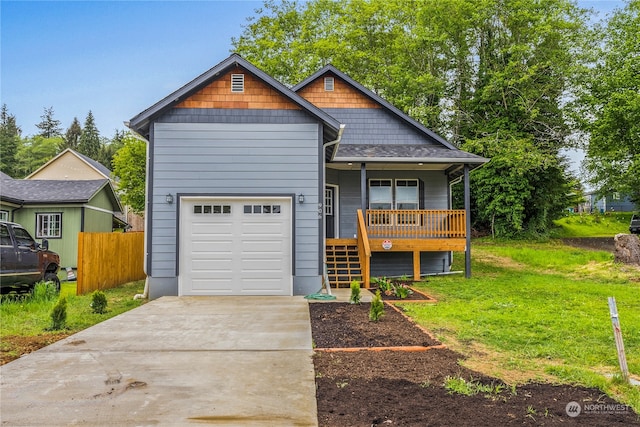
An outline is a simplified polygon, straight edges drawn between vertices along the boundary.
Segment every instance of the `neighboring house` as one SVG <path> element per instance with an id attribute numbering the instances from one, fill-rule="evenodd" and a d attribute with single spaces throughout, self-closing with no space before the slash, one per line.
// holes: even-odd
<path id="1" fill-rule="evenodd" d="M 109 232 L 126 225 L 114 216 L 123 211 L 109 179 L 86 180 L 15 180 L 3 174 L 0 184 L 0 218 L 20 223 L 37 239 L 47 239 L 51 250 L 57 252 L 61 258 L 61 266 L 77 268 L 78 232 Z"/>
<path id="2" fill-rule="evenodd" d="M 146 265 L 151 299 L 166 295 L 300 295 L 318 291 L 326 274 L 334 285 L 346 286 L 351 279 L 360 278 L 367 287 L 371 276 L 405 274 L 414 278 L 431 273 L 450 271 L 452 251 L 466 251 L 466 271 L 470 274 L 469 172 L 489 160 L 460 150 L 332 66 L 327 66 L 291 90 L 238 55 L 233 55 L 130 120 L 129 127 L 148 140 Z M 451 184 L 463 179 L 467 210 L 451 210 Z"/>
<path id="3" fill-rule="evenodd" d="M 634 212 L 637 208 L 635 204 L 631 201 L 629 197 L 616 192 L 602 196 L 599 195 L 595 192 L 585 193 L 586 202 L 579 207 L 580 212 L 597 212 L 601 213 L 610 212 Z"/>
<path id="4" fill-rule="evenodd" d="M 111 171 L 101 163 L 71 149 L 67 148 L 45 164 L 25 178 L 29 180 L 88 180 L 109 179 L 113 182 Z M 125 205 L 122 213 L 117 215 L 120 220 L 128 224 L 127 230 L 136 231 L 142 231 L 144 228 L 144 220 L 138 215 L 131 211 L 129 207 Z"/>

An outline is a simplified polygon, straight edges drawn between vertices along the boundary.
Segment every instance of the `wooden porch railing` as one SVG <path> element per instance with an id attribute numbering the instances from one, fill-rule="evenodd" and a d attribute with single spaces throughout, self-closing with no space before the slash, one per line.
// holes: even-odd
<path id="1" fill-rule="evenodd" d="M 370 288 L 370 266 L 371 252 L 367 230 L 362 210 L 358 209 L 357 212 L 357 234 L 358 250 L 363 284 L 365 288 Z"/>
<path id="2" fill-rule="evenodd" d="M 466 234 L 466 210 L 366 210 L 366 230 L 368 237 L 399 238 L 413 239 L 422 238 L 464 238 Z"/>

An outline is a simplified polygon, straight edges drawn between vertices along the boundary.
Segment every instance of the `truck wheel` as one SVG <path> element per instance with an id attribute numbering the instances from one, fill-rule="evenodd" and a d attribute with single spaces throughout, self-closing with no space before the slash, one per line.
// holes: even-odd
<path id="1" fill-rule="evenodd" d="M 45 282 L 53 282 L 56 290 L 58 293 L 60 290 L 60 281 L 58 277 L 55 273 L 51 272 L 49 272 L 45 274 L 44 279 Z"/>

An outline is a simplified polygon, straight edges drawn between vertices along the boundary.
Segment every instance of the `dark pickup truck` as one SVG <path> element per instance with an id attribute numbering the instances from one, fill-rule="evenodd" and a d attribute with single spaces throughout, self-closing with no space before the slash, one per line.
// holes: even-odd
<path id="1" fill-rule="evenodd" d="M 60 262 L 59 255 L 48 250 L 48 243 L 45 239 L 40 246 L 23 227 L 15 223 L 0 220 L 0 293 L 4 294 L 12 292 L 31 292 L 35 284 L 41 281 L 52 281 L 59 291 L 60 281 L 57 275 Z"/>
<path id="2" fill-rule="evenodd" d="M 629 230 L 631 234 L 640 234 L 640 214 L 634 214 L 631 219 Z"/>

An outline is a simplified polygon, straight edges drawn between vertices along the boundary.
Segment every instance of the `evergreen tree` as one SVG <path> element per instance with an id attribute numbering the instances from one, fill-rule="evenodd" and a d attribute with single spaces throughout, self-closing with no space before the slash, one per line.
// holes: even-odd
<path id="1" fill-rule="evenodd" d="M 62 129 L 61 129 L 59 120 L 54 119 L 54 111 L 52 106 L 48 108 L 44 108 L 44 113 L 41 117 L 41 122 L 36 125 L 40 130 L 39 136 L 46 138 L 51 138 L 61 136 Z"/>
<path id="2" fill-rule="evenodd" d="M 77 150 L 80 143 L 80 138 L 82 134 L 82 128 L 79 121 L 77 117 L 74 117 L 72 123 L 67 130 L 64 137 L 64 143 L 61 149 L 71 148 L 69 149 Z"/>
<path id="3" fill-rule="evenodd" d="M 6 104 L 3 104 L 0 111 L 0 170 L 10 176 L 15 178 L 17 174 L 17 154 L 20 142 L 21 129 L 17 126 L 15 116 L 9 113 Z"/>
<path id="4" fill-rule="evenodd" d="M 94 117 L 91 111 L 89 111 L 84 124 L 82 133 L 79 139 L 78 151 L 92 159 L 96 160 L 100 154 L 101 142 L 99 132 L 95 124 Z"/>

